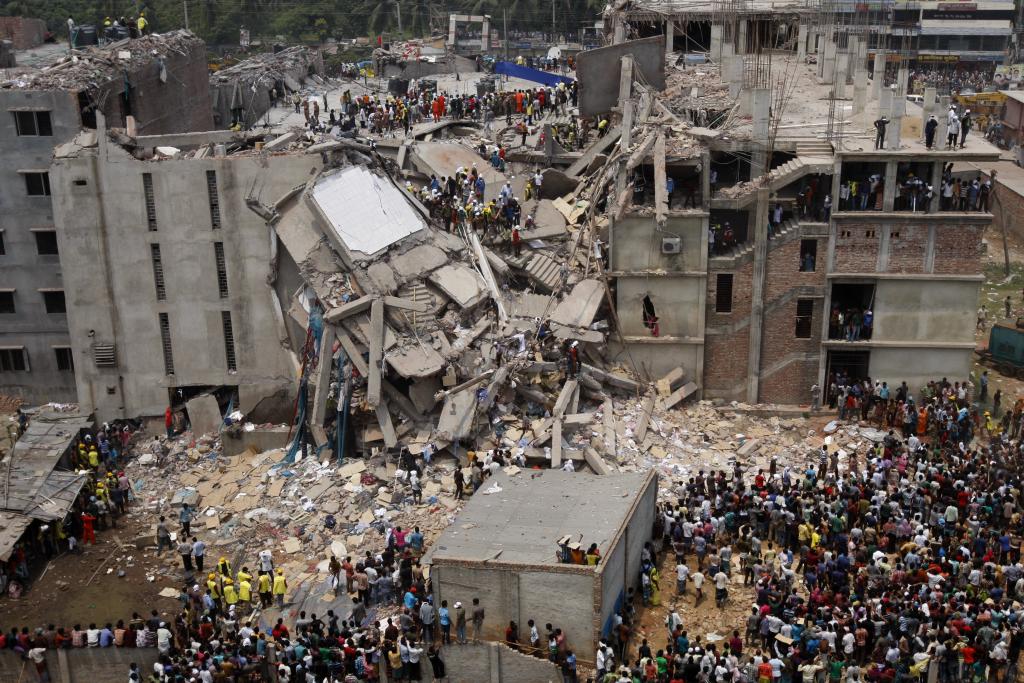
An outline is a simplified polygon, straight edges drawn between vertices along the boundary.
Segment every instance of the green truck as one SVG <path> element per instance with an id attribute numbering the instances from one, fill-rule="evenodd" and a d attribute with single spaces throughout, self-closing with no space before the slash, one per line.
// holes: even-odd
<path id="1" fill-rule="evenodd" d="M 987 348 L 977 351 L 982 361 L 1004 375 L 1024 379 L 1024 317 L 1020 317 L 1012 324 L 999 322 L 993 325 L 991 329 Z"/>

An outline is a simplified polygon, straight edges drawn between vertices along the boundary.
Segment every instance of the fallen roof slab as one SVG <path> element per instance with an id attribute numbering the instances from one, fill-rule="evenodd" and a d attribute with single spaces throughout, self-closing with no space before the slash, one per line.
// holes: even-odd
<path id="1" fill-rule="evenodd" d="M 441 371 L 445 365 L 445 361 L 443 357 L 431 348 L 421 345 L 411 345 L 394 352 L 389 352 L 386 356 L 386 361 L 400 376 L 407 378 L 420 378 L 433 375 Z"/>
<path id="2" fill-rule="evenodd" d="M 552 321 L 569 327 L 583 328 L 591 324 L 601 304 L 604 294 L 604 288 L 601 282 L 595 279 L 588 279 L 577 283 L 572 290 L 558 305 L 550 316 Z"/>
<path id="3" fill-rule="evenodd" d="M 469 267 L 459 264 L 448 264 L 438 269 L 431 274 L 429 280 L 461 307 L 468 308 L 480 303 L 487 294 L 486 285 L 478 274 Z"/>

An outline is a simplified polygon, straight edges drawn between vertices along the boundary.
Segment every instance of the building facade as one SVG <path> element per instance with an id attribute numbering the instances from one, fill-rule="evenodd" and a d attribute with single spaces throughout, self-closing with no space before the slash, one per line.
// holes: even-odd
<path id="1" fill-rule="evenodd" d="M 48 172 L 54 148 L 72 139 L 81 129 L 95 128 L 98 111 L 114 126 L 126 127 L 130 118 L 140 135 L 212 129 L 205 44 L 188 32 L 180 31 L 78 52 L 79 61 L 59 70 L 60 77 L 38 71 L 0 85 L 0 142 L 7 162 L 0 171 L 0 244 L 0 393 L 22 397 L 27 402 L 72 401 L 76 398 L 73 356 L 67 318 L 67 287 L 62 274 L 61 255 L 54 214 L 54 186 Z M 113 68 L 111 56 L 121 60 L 123 68 Z M 78 254 L 63 262 L 77 262 Z"/>

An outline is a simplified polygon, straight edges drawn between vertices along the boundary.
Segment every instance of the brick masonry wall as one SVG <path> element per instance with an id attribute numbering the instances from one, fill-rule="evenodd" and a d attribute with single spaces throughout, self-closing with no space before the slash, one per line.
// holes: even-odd
<path id="1" fill-rule="evenodd" d="M 712 397 L 733 397 L 744 390 L 745 384 L 749 343 L 749 318 L 751 307 L 751 293 L 753 266 L 752 262 L 746 262 L 736 270 L 728 269 L 715 270 L 713 265 L 709 269 L 706 301 L 704 367 L 704 393 Z M 717 277 L 718 273 L 733 273 L 732 313 L 717 313 L 715 309 L 717 288 Z"/>
<path id="2" fill-rule="evenodd" d="M 46 32 L 46 24 L 42 19 L 19 17 L 0 17 L 0 39 L 12 41 L 16 50 L 26 50 L 43 44 Z"/>
<path id="3" fill-rule="evenodd" d="M 844 222 L 836 226 L 836 243 L 833 272 L 859 273 L 866 272 L 874 272 L 877 266 L 881 235 L 881 229 L 877 224 L 869 223 L 864 224 L 860 223 Z"/>
<path id="4" fill-rule="evenodd" d="M 901 224 L 893 224 L 890 230 L 888 265 L 885 272 L 914 274 L 925 272 L 926 256 L 928 245 L 929 226 L 922 224 L 915 225 Z"/>
<path id="5" fill-rule="evenodd" d="M 934 272 L 948 274 L 980 274 L 982 270 L 981 260 L 982 250 L 982 238 L 985 226 L 976 224 L 967 224 L 963 225 L 939 225 L 936 232 Z M 997 243 L 1001 249 L 1001 238 Z"/>

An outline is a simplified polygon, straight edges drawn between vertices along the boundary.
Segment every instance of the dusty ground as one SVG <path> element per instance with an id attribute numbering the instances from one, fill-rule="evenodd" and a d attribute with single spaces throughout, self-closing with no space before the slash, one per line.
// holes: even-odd
<path id="1" fill-rule="evenodd" d="M 1017 316 L 1024 316 L 1024 243 L 1010 235 L 1009 243 L 1010 277 L 1006 277 L 1005 260 L 1001 233 L 989 230 L 984 239 L 986 250 L 983 258 L 986 280 L 980 290 L 979 306 L 986 305 L 989 311 L 989 322 L 1013 322 Z M 1016 396 L 1024 396 L 1024 380 L 1000 374 L 992 367 L 979 363 L 976 356 L 973 368 L 976 377 L 988 369 L 990 381 L 989 392 L 990 397 L 998 388 L 1003 391 L 1002 407 L 1012 406 Z M 988 348 L 989 328 L 983 330 L 976 330 L 976 340 L 979 349 Z M 1008 294 L 1011 298 L 1011 319 L 1005 316 L 1004 300 Z"/>

